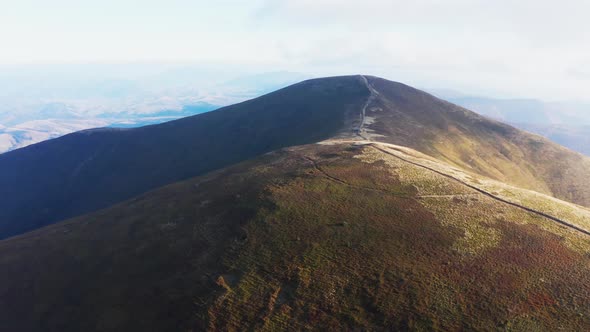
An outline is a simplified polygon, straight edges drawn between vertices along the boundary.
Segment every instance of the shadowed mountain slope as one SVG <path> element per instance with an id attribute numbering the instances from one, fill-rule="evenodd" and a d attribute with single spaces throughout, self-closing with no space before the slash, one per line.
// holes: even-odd
<path id="1" fill-rule="evenodd" d="M 358 112 L 369 93 L 358 77 L 347 77 L 307 81 L 256 99 L 208 113 L 162 124 L 134 129 L 99 129 L 80 132 L 0 155 L 0 238 L 22 233 L 60 220 L 108 206 L 146 191 L 169 183 L 188 178 L 282 147 L 319 141 L 335 135 L 345 126 L 345 118 L 348 112 Z"/>
<path id="2" fill-rule="evenodd" d="M 538 213 L 562 213 L 558 217 L 581 229 L 590 229 L 590 211 L 566 202 L 467 173 L 409 149 L 374 143 L 331 143 L 294 147 L 264 155 L 257 159 L 153 191 L 113 207 L 0 242 L 0 331 L 73 331 L 332 330 L 587 330 L 590 324 L 590 236 Z"/>
<path id="3" fill-rule="evenodd" d="M 439 159 L 476 173 L 590 207 L 590 159 L 542 138 L 486 118 L 402 84 L 373 77 L 347 76 L 306 81 L 250 101 L 208 113 L 159 125 L 129 130 L 102 129 L 77 133 L 9 153 L 0 155 L 0 232 L 0 238 L 22 233 L 54 222 L 109 206 L 156 187 L 195 176 L 283 147 L 315 142 L 330 138 L 364 138 L 411 147 Z"/>

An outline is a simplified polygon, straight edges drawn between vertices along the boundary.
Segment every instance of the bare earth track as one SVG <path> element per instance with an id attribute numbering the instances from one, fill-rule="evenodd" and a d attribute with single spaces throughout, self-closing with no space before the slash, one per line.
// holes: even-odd
<path id="1" fill-rule="evenodd" d="M 410 199 L 412 197 L 400 192 L 396 192 L 388 190 L 384 190 L 376 188 L 363 186 L 357 186 L 330 174 L 321 168 L 314 159 L 305 156 L 302 157 L 312 163 L 314 168 L 327 178 L 338 183 L 357 189 L 369 190 L 383 193 L 396 196 L 397 197 Z"/>
<path id="2" fill-rule="evenodd" d="M 369 90 L 370 94 L 360 113 L 360 122 L 358 128 L 354 128 L 354 134 L 358 136 L 365 140 L 370 140 L 364 134 L 364 127 L 366 116 L 366 111 L 367 109 L 376 97 L 376 91 L 372 87 L 368 80 L 365 76 L 362 75 L 360 76 L 366 87 Z"/>

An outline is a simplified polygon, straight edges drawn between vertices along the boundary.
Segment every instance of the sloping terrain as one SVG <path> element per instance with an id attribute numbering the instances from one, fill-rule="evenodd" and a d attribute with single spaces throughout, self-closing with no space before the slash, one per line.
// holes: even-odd
<path id="1" fill-rule="evenodd" d="M 367 136 L 379 141 L 410 147 L 436 158 L 474 172 L 497 180 L 540 192 L 550 194 L 556 197 L 590 207 L 590 158 L 565 148 L 542 137 L 519 130 L 513 127 L 484 117 L 465 109 L 434 97 L 422 91 L 397 83 L 369 76 L 368 81 L 376 97 L 367 109 L 366 116 L 370 119 L 365 125 Z"/>
<path id="2" fill-rule="evenodd" d="M 544 136 L 557 143 L 570 148 L 587 156 L 590 156 L 590 125 L 549 125 L 529 123 L 515 123 L 514 125 L 519 128 Z"/>
<path id="3" fill-rule="evenodd" d="M 22 233 L 45 225 L 106 207 L 163 185 L 202 174 L 283 147 L 317 142 L 330 138 L 365 138 L 409 147 L 477 174 L 590 207 L 590 159 L 542 138 L 486 118 L 402 84 L 366 76 L 347 76 L 306 81 L 250 101 L 208 113 L 159 125 L 130 130 L 97 130 L 78 133 L 1 155 L 0 162 L 0 238 Z"/>
<path id="4" fill-rule="evenodd" d="M 344 126 L 348 111 L 356 114 L 369 93 L 357 77 L 324 79 L 304 82 L 259 98 L 204 114 L 162 124 L 134 129 L 100 129 L 80 132 L 0 155 L 0 239 L 25 232 L 54 222 L 109 206 L 151 189 L 183 179 L 189 178 L 222 167 L 283 147 L 314 142 L 328 138 L 338 133 Z"/>
<path id="5" fill-rule="evenodd" d="M 123 331 L 278 330 L 505 330 L 529 331 L 544 330 L 587 330 L 590 326 L 590 235 L 590 210 L 548 196 L 510 186 L 464 171 L 407 148 L 371 142 L 328 142 L 279 150 L 245 163 L 158 189 L 110 208 L 0 242 L 0 331 Z"/>

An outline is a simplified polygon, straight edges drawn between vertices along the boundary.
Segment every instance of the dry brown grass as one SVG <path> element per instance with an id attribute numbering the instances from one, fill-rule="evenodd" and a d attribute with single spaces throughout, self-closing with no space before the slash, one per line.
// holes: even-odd
<path id="1" fill-rule="evenodd" d="M 338 144 L 297 147 L 203 177 L 169 186 L 109 209 L 0 243 L 0 295 L 0 312 L 8 313 L 0 322 L 0 329 L 11 330 L 185 330 L 261 331 L 296 330 L 586 330 L 590 325 L 590 272 L 589 239 L 537 215 L 477 194 L 447 178 L 404 162 L 373 147 Z M 435 164 L 432 160 L 406 149 L 404 157 Z M 440 163 L 440 169 L 460 172 Z M 481 176 L 476 182 L 488 184 Z"/>

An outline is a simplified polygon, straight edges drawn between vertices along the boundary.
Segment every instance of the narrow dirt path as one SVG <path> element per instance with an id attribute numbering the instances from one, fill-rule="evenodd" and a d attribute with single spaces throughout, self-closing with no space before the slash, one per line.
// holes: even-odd
<path id="1" fill-rule="evenodd" d="M 396 192 L 388 190 L 380 189 L 372 187 L 368 187 L 355 185 L 341 179 L 330 174 L 324 170 L 319 166 L 315 160 L 307 156 L 303 156 L 301 157 L 312 163 L 313 167 L 323 175 L 327 178 L 333 181 L 353 188 L 378 192 L 395 196 L 401 198 L 414 199 L 415 197 L 402 192 Z"/>
<path id="2" fill-rule="evenodd" d="M 506 200 L 482 189 L 465 182 L 464 181 L 453 176 L 421 164 L 409 160 L 399 156 L 384 149 L 373 143 L 369 143 L 370 146 L 384 153 L 411 164 L 428 170 L 436 173 L 440 175 L 453 180 L 478 192 L 495 200 L 526 211 L 549 219 L 571 229 L 582 233 L 586 235 L 590 235 L 590 231 L 584 229 L 568 222 L 540 211 Z"/>
<path id="3" fill-rule="evenodd" d="M 471 196 L 479 196 L 482 194 L 478 193 L 473 193 L 471 194 L 457 194 L 437 195 L 421 195 L 415 196 L 418 198 L 461 198 Z"/>
<path id="4" fill-rule="evenodd" d="M 360 76 L 368 90 L 369 90 L 370 94 L 360 113 L 360 122 L 358 127 L 354 130 L 356 135 L 360 137 L 364 140 L 370 140 L 369 138 L 364 136 L 364 128 L 366 113 L 366 111 L 371 103 L 372 103 L 376 96 L 375 90 L 373 89 L 368 80 L 364 75 Z"/>

